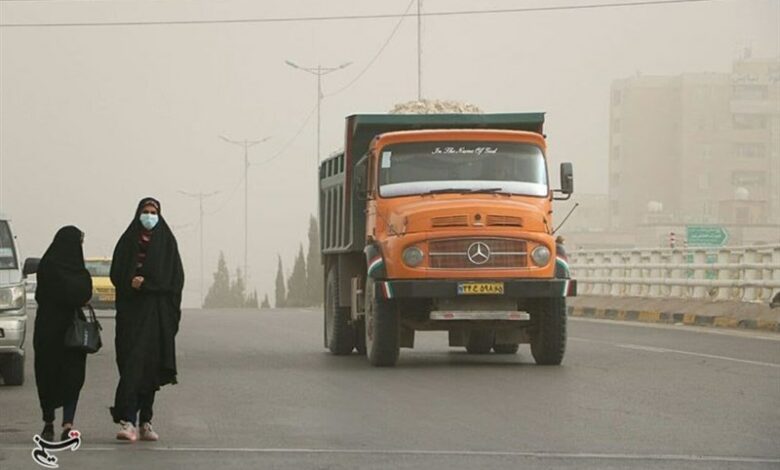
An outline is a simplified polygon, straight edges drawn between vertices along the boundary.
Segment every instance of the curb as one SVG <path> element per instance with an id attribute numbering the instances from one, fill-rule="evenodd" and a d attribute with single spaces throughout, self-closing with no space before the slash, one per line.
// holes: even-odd
<path id="1" fill-rule="evenodd" d="M 569 306 L 567 310 L 569 316 L 578 317 L 624 321 L 636 321 L 649 323 L 680 324 L 691 326 L 706 326 L 724 328 L 730 328 L 780 332 L 780 322 L 758 319 L 737 318 L 728 316 L 717 316 L 682 313 L 647 311 L 594 308 L 592 307 L 577 307 Z"/>

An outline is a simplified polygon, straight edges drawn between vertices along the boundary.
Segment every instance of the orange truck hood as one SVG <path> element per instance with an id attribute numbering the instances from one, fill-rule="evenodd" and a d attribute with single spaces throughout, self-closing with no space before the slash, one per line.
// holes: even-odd
<path id="1" fill-rule="evenodd" d="M 516 196 L 509 197 L 504 195 L 476 195 L 465 197 L 461 195 L 436 195 L 432 196 L 415 197 L 416 201 L 394 201 L 388 208 L 387 220 L 399 234 L 408 234 L 432 231 L 445 228 L 451 230 L 455 227 L 472 228 L 486 227 L 510 229 L 514 228 L 528 232 L 549 232 L 549 215 L 544 212 L 548 202 L 547 198 L 531 198 Z"/>

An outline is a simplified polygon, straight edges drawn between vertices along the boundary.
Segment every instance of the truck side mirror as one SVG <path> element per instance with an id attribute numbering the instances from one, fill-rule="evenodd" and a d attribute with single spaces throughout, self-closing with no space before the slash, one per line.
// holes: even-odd
<path id="1" fill-rule="evenodd" d="M 561 190 L 554 191 L 565 195 L 565 197 L 557 198 L 555 199 L 562 200 L 566 200 L 570 198 L 574 191 L 574 186 L 573 167 L 570 162 L 566 162 L 560 164 L 560 182 Z"/>
<path id="2" fill-rule="evenodd" d="M 40 262 L 40 258 L 27 258 L 24 263 L 23 270 L 23 276 L 26 277 L 31 274 L 37 273 L 38 267 Z"/>

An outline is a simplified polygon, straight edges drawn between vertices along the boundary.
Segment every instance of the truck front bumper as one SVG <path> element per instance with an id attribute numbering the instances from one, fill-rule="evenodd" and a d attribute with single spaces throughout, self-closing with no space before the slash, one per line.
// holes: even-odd
<path id="1" fill-rule="evenodd" d="M 483 280 L 379 280 L 375 282 L 376 298 L 392 299 L 397 298 L 442 298 L 475 297 L 475 295 L 468 295 L 460 294 L 460 286 L 469 283 L 503 283 L 503 294 L 490 294 L 497 297 L 524 299 L 531 298 L 550 298 L 576 296 L 577 288 L 577 280 L 569 279 L 537 279 Z"/>

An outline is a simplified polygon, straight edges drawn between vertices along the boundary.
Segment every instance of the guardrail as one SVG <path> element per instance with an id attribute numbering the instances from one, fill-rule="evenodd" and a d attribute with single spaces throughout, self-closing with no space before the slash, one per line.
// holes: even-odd
<path id="1" fill-rule="evenodd" d="M 750 302 L 769 301 L 780 288 L 780 244 L 707 248 L 666 249 L 660 248 L 601 250 L 581 250 L 568 253 L 572 275 L 578 282 L 579 295 L 590 295 L 687 298 L 697 299 L 732 300 Z"/>

